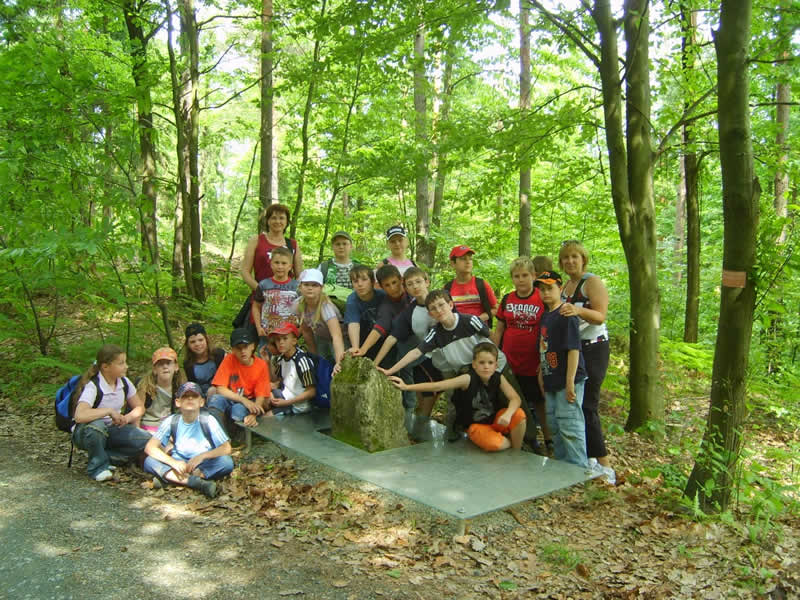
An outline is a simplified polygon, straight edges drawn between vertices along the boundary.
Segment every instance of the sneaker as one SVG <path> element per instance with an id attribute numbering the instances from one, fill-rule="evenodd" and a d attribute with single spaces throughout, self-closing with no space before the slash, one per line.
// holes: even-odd
<path id="1" fill-rule="evenodd" d="M 188 482 L 188 487 L 200 491 L 205 496 L 210 499 L 215 498 L 217 494 L 217 486 L 215 482 L 195 476 L 190 476 Z"/>
<path id="2" fill-rule="evenodd" d="M 95 481 L 102 482 L 106 481 L 112 478 L 113 476 L 112 472 L 108 469 L 104 469 L 104 470 L 100 472 L 94 476 Z"/>
<path id="3" fill-rule="evenodd" d="M 610 485 L 616 485 L 616 475 L 614 469 L 610 467 L 600 465 L 600 468 L 603 473 L 603 476 Z"/>
<path id="4" fill-rule="evenodd" d="M 108 470 L 112 471 L 112 473 L 118 468 L 114 465 L 112 464 L 108 466 Z"/>
<path id="5" fill-rule="evenodd" d="M 154 477 L 152 481 L 152 485 L 153 489 L 159 490 L 160 489 L 164 489 L 165 486 L 159 477 Z"/>
<path id="6" fill-rule="evenodd" d="M 588 468 L 591 470 L 596 470 L 598 463 L 597 459 L 595 458 L 589 458 L 588 461 Z"/>

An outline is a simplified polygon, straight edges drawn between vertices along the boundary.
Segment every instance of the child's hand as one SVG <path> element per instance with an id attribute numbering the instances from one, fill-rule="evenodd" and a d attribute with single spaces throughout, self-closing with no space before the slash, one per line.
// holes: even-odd
<path id="1" fill-rule="evenodd" d="M 254 402 L 248 399 L 247 399 L 242 403 L 246 407 L 251 415 L 259 415 L 263 414 L 264 410 L 263 408 Z"/>
<path id="2" fill-rule="evenodd" d="M 272 397 L 270 399 L 270 403 L 272 406 L 279 407 L 287 406 L 291 404 L 291 402 L 285 399 Z"/>
<path id="3" fill-rule="evenodd" d="M 117 411 L 112 409 L 109 409 L 108 415 L 111 419 L 113 424 L 117 426 L 122 426 L 127 424 L 124 416 Z"/>
<path id="4" fill-rule="evenodd" d="M 254 415 L 250 414 L 248 414 L 243 420 L 243 424 L 248 427 L 253 427 L 257 425 L 258 423 L 257 419 Z"/>
<path id="5" fill-rule="evenodd" d="M 332 370 L 332 377 L 340 372 L 341 372 L 341 363 L 339 362 L 337 362 L 334 366 Z"/>
<path id="6" fill-rule="evenodd" d="M 395 376 L 389 376 L 389 381 L 397 388 L 404 391 L 408 388 L 407 384 L 399 377 Z"/>
<path id="7" fill-rule="evenodd" d="M 186 462 L 178 460 L 174 460 L 170 463 L 172 468 L 172 469 L 176 474 L 180 476 L 188 474 L 191 471 L 188 471 L 188 466 Z"/>
<path id="8" fill-rule="evenodd" d="M 578 316 L 578 308 L 575 304 L 564 302 L 559 309 L 559 314 L 567 317 L 574 316 Z"/>
<path id="9" fill-rule="evenodd" d="M 513 415 L 513 412 L 507 409 L 498 419 L 497 424 L 505 427 L 509 425 Z"/>
<path id="10" fill-rule="evenodd" d="M 566 398 L 569 403 L 574 403 L 576 399 L 576 395 L 574 387 L 574 382 L 567 382 L 566 387 Z"/>
<path id="11" fill-rule="evenodd" d="M 380 372 L 384 374 L 384 375 L 391 376 L 391 374 L 388 369 L 382 367 L 376 366 L 376 369 Z"/>
<path id="12" fill-rule="evenodd" d="M 186 473 L 191 474 L 200 464 L 205 458 L 205 453 L 202 453 L 195 456 L 189 460 L 186 464 Z"/>
<path id="13" fill-rule="evenodd" d="M 360 347 L 358 348 L 351 348 L 349 351 L 352 356 L 356 357 L 365 355 L 365 352 L 362 351 Z"/>

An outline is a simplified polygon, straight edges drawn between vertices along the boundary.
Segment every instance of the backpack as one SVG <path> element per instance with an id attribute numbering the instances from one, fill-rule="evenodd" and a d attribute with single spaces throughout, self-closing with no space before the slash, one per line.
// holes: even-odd
<path id="1" fill-rule="evenodd" d="M 209 425 L 209 419 L 213 418 L 207 410 L 201 410 L 198 417 L 203 434 L 209 442 L 212 448 L 213 449 L 217 447 L 212 438 Z M 180 414 L 173 414 L 170 418 L 170 436 L 169 440 L 175 445 L 176 439 L 177 429 L 180 417 Z"/>
<path id="2" fill-rule="evenodd" d="M 309 353 L 305 353 L 312 361 L 314 365 L 315 396 L 311 401 L 321 408 L 330 408 L 330 389 L 333 372 L 334 364 L 329 361 L 322 356 Z M 296 367 L 299 371 L 300 367 L 297 357 L 299 353 L 295 353 L 293 359 Z"/>
<path id="3" fill-rule="evenodd" d="M 345 314 L 346 302 L 348 297 L 353 293 L 352 289 L 342 286 L 326 283 L 323 287 L 323 291 L 343 316 Z"/>
<path id="4" fill-rule="evenodd" d="M 488 316 L 487 326 L 490 330 L 493 325 L 492 308 L 490 304 L 488 298 L 487 285 L 485 281 L 478 277 L 475 277 L 475 283 L 478 293 L 480 302 L 483 309 Z M 444 285 L 443 289 L 447 291 L 449 295 L 454 281 L 453 279 Z"/>
<path id="5" fill-rule="evenodd" d="M 74 375 L 61 387 L 57 390 L 54 403 L 55 415 L 55 423 L 59 430 L 70 433 L 75 424 L 74 419 L 74 414 L 77 403 L 78 397 L 76 393 L 76 389 L 81 377 L 80 375 Z M 101 402 L 104 394 L 99 384 L 99 373 L 88 380 L 93 383 L 97 391 L 95 400 L 92 406 L 93 410 L 97 408 Z M 127 399 L 129 389 L 127 380 L 124 376 L 122 379 L 124 398 Z"/>

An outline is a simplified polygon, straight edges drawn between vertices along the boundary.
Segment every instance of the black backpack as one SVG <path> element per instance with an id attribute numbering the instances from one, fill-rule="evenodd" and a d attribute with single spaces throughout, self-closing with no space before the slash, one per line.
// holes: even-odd
<path id="1" fill-rule="evenodd" d="M 484 311 L 488 316 L 487 328 L 491 329 L 493 325 L 492 308 L 489 302 L 488 298 L 487 285 L 485 281 L 478 277 L 475 277 L 475 282 L 479 297 L 480 302 Z M 454 279 L 444 285 L 443 289 L 450 294 Z"/>
<path id="2" fill-rule="evenodd" d="M 198 417 L 202 431 L 204 435 L 211 445 L 212 449 L 217 447 L 212 438 L 209 425 L 209 419 L 213 418 L 207 410 L 201 410 Z M 169 440 L 175 445 L 178 424 L 181 414 L 173 414 L 170 418 L 170 436 Z"/>

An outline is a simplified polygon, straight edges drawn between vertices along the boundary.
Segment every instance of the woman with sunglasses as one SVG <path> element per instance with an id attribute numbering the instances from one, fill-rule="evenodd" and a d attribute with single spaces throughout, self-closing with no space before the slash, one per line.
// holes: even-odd
<path id="1" fill-rule="evenodd" d="M 559 311 L 564 316 L 579 316 L 583 356 L 588 376 L 584 389 L 583 409 L 586 426 L 587 457 L 596 460 L 608 481 L 613 484 L 616 478 L 608 458 L 599 413 L 600 390 L 609 364 L 610 350 L 606 321 L 609 297 L 603 279 L 585 270 L 589 261 L 588 253 L 578 240 L 567 240 L 561 243 L 558 260 L 560 268 L 569 278 L 562 291 L 563 304 Z"/>

